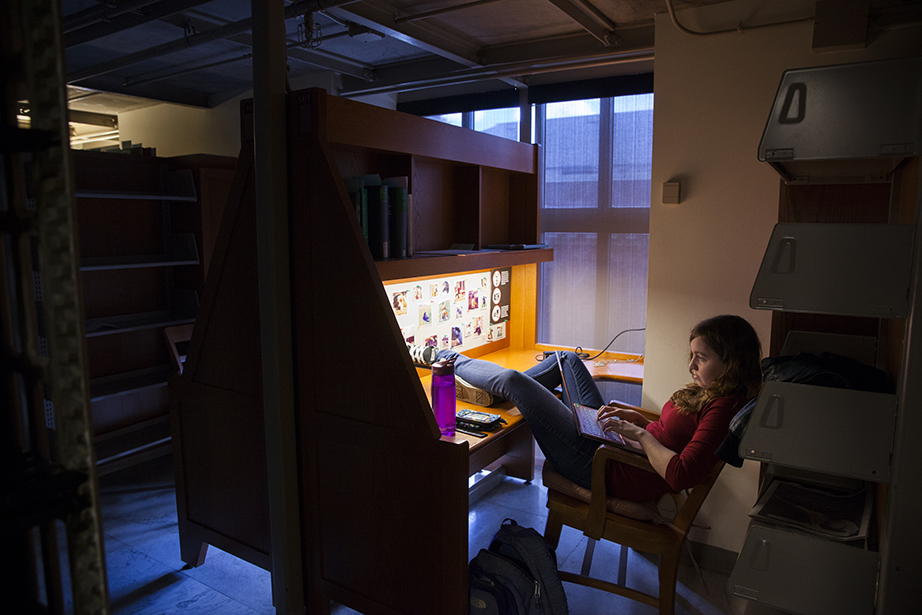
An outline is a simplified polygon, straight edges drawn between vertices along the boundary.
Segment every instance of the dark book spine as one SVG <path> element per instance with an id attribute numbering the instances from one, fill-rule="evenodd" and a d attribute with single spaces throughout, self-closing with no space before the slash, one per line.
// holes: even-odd
<path id="1" fill-rule="evenodd" d="M 360 204 L 359 219 L 363 234 L 367 242 L 369 236 L 368 217 L 368 192 L 366 188 L 362 188 L 360 192 Z"/>
<path id="2" fill-rule="evenodd" d="M 388 189 L 384 186 L 369 186 L 367 190 L 368 218 L 368 242 L 373 258 L 377 260 L 382 260 L 389 257 L 389 235 L 390 237 L 388 214 Z"/>
<path id="3" fill-rule="evenodd" d="M 368 216 L 367 193 L 367 189 L 362 188 L 349 193 L 360 227 L 366 240 L 368 240 Z"/>
<path id="4" fill-rule="evenodd" d="M 408 192 L 407 188 L 401 187 L 392 187 L 389 189 L 390 207 L 391 212 L 390 219 L 390 256 L 393 258 L 406 258 L 408 255 L 408 244 L 407 240 L 408 234 L 408 211 L 407 200 Z"/>

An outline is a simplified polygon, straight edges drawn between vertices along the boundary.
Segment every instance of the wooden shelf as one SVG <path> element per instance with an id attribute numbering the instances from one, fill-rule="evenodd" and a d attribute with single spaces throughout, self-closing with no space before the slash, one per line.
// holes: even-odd
<path id="1" fill-rule="evenodd" d="M 77 188 L 74 195 L 78 198 L 116 199 L 123 200 L 147 200 L 197 202 L 197 196 L 191 170 L 163 171 L 161 191 L 142 191 Z"/>
<path id="2" fill-rule="evenodd" d="M 469 271 L 483 270 L 553 261 L 553 249 L 537 249 L 535 250 L 517 250 L 475 253 L 460 255 L 432 256 L 416 256 L 408 259 L 379 261 L 375 262 L 380 277 L 384 281 L 439 275 L 447 275 Z"/>
<path id="3" fill-rule="evenodd" d="M 194 322 L 198 305 L 198 298 L 196 292 L 183 289 L 174 289 L 174 307 L 167 309 L 140 313 L 124 314 L 88 319 L 85 324 L 86 337 L 91 337 L 121 333 L 157 327 L 164 327 Z"/>
<path id="4" fill-rule="evenodd" d="M 171 236 L 168 240 L 168 252 L 150 255 L 123 255 L 103 257 L 92 257 L 82 258 L 80 267 L 81 271 L 92 271 L 186 265 L 199 265 L 199 258 L 194 233 L 178 233 Z"/>
<path id="5" fill-rule="evenodd" d="M 172 369 L 170 365 L 163 365 L 145 369 L 121 373 L 103 377 L 95 378 L 90 381 L 90 393 L 92 402 L 154 386 L 165 386 Z"/>

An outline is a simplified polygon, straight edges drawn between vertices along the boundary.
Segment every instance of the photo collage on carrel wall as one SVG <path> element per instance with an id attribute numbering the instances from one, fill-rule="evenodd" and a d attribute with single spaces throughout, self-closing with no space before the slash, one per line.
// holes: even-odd
<path id="1" fill-rule="evenodd" d="M 511 267 L 492 270 L 384 285 L 403 336 L 408 343 L 462 351 L 506 338 L 510 309 Z"/>

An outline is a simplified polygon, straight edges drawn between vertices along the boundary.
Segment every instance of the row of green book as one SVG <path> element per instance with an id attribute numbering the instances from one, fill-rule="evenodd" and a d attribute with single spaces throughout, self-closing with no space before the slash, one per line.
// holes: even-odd
<path id="1" fill-rule="evenodd" d="M 377 175 L 362 175 L 345 180 L 346 188 L 373 258 L 377 260 L 406 258 L 413 255 L 409 230 L 409 211 L 411 199 L 408 189 L 408 178 L 404 176 L 382 179 Z"/>

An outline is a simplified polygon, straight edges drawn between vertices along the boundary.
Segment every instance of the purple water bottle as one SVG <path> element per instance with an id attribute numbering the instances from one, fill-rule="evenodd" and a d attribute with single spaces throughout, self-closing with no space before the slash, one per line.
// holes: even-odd
<path id="1" fill-rule="evenodd" d="M 456 428 L 456 419 L 454 359 L 447 361 L 438 361 L 432 364 L 431 397 L 433 411 L 441 434 L 445 436 L 453 436 Z"/>

